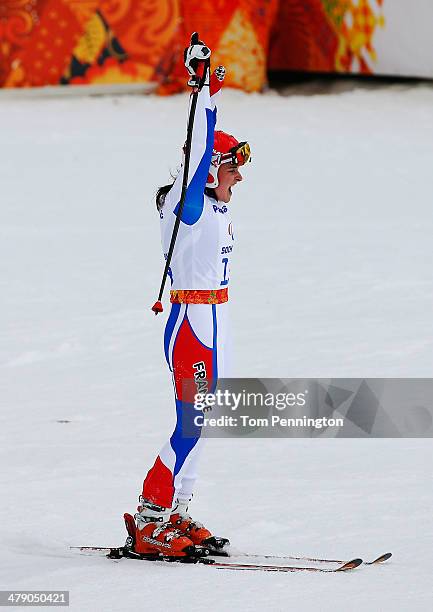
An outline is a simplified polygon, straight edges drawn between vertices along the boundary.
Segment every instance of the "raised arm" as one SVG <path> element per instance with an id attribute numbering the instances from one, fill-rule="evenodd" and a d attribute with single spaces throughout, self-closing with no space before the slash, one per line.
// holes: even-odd
<path id="1" fill-rule="evenodd" d="M 181 221 L 188 225 L 192 225 L 198 221 L 202 213 L 204 202 L 204 191 L 206 186 L 212 154 L 217 111 L 216 106 L 217 95 L 221 88 L 225 72 L 224 68 L 218 67 L 212 75 L 209 74 L 209 61 L 197 60 L 193 69 L 190 57 L 188 69 L 191 76 L 194 69 L 194 77 L 190 79 L 189 84 L 194 85 L 194 78 L 204 78 L 204 84 L 198 94 L 192 137 L 189 169 L 186 196 Z M 181 194 L 183 175 L 183 170 L 181 169 L 169 194 L 173 214 L 177 214 Z M 186 52 L 186 58 L 193 47 L 189 47 Z"/>

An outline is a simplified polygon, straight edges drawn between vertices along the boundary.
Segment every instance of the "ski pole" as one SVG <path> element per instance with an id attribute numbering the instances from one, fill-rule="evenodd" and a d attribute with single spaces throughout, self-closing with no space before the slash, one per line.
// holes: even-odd
<path id="1" fill-rule="evenodd" d="M 151 309 L 156 315 L 164 310 L 161 301 L 170 264 L 179 228 L 185 201 L 187 188 L 191 149 L 191 145 L 194 120 L 197 102 L 199 92 L 204 83 L 209 67 L 207 61 L 204 68 L 203 75 L 199 82 L 193 89 L 191 104 L 188 120 L 187 129 L 187 136 L 185 148 L 185 160 L 183 172 L 183 176 L 181 196 L 178 211 L 175 222 L 165 265 L 157 301 L 154 304 Z M 191 37 L 191 45 L 198 44 L 200 39 L 196 31 Z"/>

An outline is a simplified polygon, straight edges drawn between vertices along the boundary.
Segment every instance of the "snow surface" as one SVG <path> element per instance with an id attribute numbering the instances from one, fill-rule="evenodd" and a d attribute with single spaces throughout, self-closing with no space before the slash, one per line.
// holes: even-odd
<path id="1" fill-rule="evenodd" d="M 368 559 L 389 550 L 395 554 L 387 566 L 360 569 L 350 575 L 233 573 L 205 567 L 160 566 L 124 560 L 118 563 L 69 551 L 71 545 L 118 545 L 124 543 L 123 511 L 133 512 L 144 475 L 174 424 L 172 390 L 161 347 L 166 314 L 155 318 L 149 309 L 157 295 L 162 267 L 158 218 L 151 198 L 178 163 L 185 130 L 186 97 L 128 97 L 26 100 L 0 99 L 0 148 L 1 430 L 0 589 L 69 589 L 72 610 L 234 610 L 403 611 L 432 609 L 433 492 L 430 439 L 384 440 L 210 440 L 203 459 L 192 513 L 243 551 Z M 220 126 L 251 142 L 254 159 L 234 193 L 233 208 L 237 243 L 231 278 L 231 297 L 237 375 L 296 377 L 429 377 L 433 376 L 432 284 L 433 90 L 427 86 L 352 86 L 318 95 L 292 88 L 287 97 L 271 92 L 259 96 L 226 91 L 220 111 Z"/>

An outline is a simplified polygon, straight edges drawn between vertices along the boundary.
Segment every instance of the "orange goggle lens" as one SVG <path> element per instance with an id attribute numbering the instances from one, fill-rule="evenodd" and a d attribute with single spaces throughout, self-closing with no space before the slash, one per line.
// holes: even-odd
<path id="1" fill-rule="evenodd" d="M 238 165 L 243 165 L 251 160 L 251 156 L 250 147 L 247 142 L 241 142 L 236 146 L 232 148 L 229 152 L 221 156 L 221 163 L 228 162 Z"/>
<path id="2" fill-rule="evenodd" d="M 250 147 L 248 143 L 246 142 L 241 142 L 237 147 L 235 152 L 236 158 L 238 165 L 242 165 L 250 161 L 251 157 Z"/>

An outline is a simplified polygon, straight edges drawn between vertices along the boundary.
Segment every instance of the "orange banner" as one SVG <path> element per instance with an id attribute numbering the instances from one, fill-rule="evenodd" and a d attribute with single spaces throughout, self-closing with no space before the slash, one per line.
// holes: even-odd
<path id="1" fill-rule="evenodd" d="M 227 79 L 229 85 L 252 91 L 259 91 L 265 82 L 267 49 L 270 30 L 278 7 L 278 0 L 148 0 L 2 0 L 0 7 L 0 87 L 28 87 L 63 84 L 67 85 L 158 81 L 161 94 L 185 88 L 185 72 L 182 64 L 183 50 L 192 31 L 197 30 L 213 51 L 213 65 L 223 63 L 230 67 Z"/>
<path id="2" fill-rule="evenodd" d="M 69 85 L 158 82 L 160 94 L 179 91 L 185 88 L 185 71 L 183 65 L 183 50 L 195 29 L 211 48 L 213 65 L 224 64 L 227 68 L 227 85 L 250 91 L 259 91 L 265 86 L 267 70 L 287 70 L 372 73 L 377 56 L 374 41 L 377 30 L 384 28 L 383 0 L 0 0 L 0 87 L 30 87 L 50 85 Z"/>

